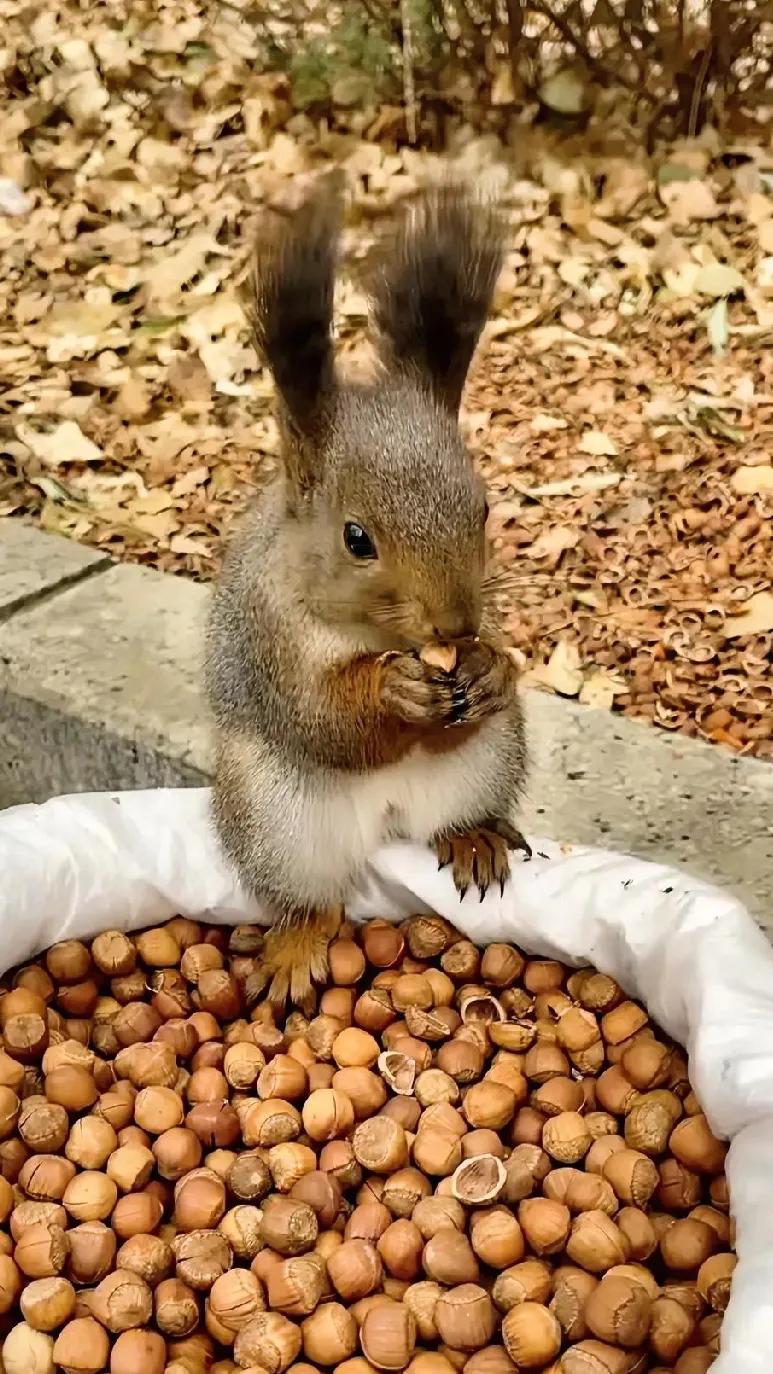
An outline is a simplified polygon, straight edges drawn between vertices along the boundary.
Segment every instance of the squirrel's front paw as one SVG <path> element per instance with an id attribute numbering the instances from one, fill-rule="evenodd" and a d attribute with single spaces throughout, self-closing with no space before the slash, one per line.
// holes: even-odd
<path id="1" fill-rule="evenodd" d="M 453 681 L 455 706 L 453 721 L 457 724 L 470 724 L 509 708 L 515 699 L 517 683 L 517 669 L 507 653 L 477 639 L 460 648 L 456 670 Z"/>
<path id="2" fill-rule="evenodd" d="M 434 723 L 450 724 L 454 718 L 456 695 L 454 678 L 432 666 L 424 663 L 415 654 L 394 654 L 384 662 L 381 698 L 383 705 L 391 716 L 411 724 Z"/>

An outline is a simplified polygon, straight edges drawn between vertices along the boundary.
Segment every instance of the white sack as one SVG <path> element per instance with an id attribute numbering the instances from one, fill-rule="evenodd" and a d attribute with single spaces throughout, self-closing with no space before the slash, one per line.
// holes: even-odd
<path id="1" fill-rule="evenodd" d="M 664 1029 L 688 1048 L 692 1081 L 717 1134 L 733 1139 L 728 1161 L 740 1260 L 724 1325 L 722 1353 L 713 1367 L 714 1374 L 769 1374 L 773 1366 L 773 951 L 741 905 L 724 892 L 663 866 L 600 851 L 532 839 L 536 857 L 526 864 L 518 861 L 503 896 L 491 891 L 482 903 L 472 891 L 461 903 L 447 871 L 440 872 L 431 853 L 409 845 L 393 845 L 376 854 L 348 910 L 351 917 L 400 916 L 431 909 L 449 918 L 474 941 L 511 940 L 526 950 L 577 964 L 592 963 L 618 979 Z M 209 794 L 205 789 L 69 796 L 0 813 L 0 919 L 2 967 L 20 963 L 66 937 L 88 938 L 106 927 L 137 929 L 180 913 L 222 923 L 268 919 L 245 894 L 220 854 L 209 820 Z"/>

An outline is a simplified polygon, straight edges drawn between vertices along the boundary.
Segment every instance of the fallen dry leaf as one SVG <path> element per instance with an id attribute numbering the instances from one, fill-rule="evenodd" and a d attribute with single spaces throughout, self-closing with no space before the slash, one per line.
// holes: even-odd
<path id="1" fill-rule="evenodd" d="M 579 693 L 579 700 L 582 704 L 601 709 L 611 709 L 614 704 L 615 697 L 626 693 L 628 689 L 626 681 L 618 674 L 611 673 L 604 669 L 600 669 L 590 673 L 584 680 Z"/>
<path id="2" fill-rule="evenodd" d="M 761 591 L 753 596 L 733 614 L 728 615 L 723 628 L 723 633 L 726 638 L 734 638 L 765 633 L 773 630 L 773 592 Z"/>
<path id="3" fill-rule="evenodd" d="M 547 662 L 537 666 L 523 675 L 523 682 L 527 685 L 536 686 L 564 696 L 573 697 L 578 695 L 583 683 L 583 675 L 580 665 L 580 655 L 576 645 L 566 640 L 560 640 L 552 652 Z"/>
<path id="4" fill-rule="evenodd" d="M 36 430 L 27 423 L 18 423 L 16 429 L 17 437 L 43 462 L 50 467 L 68 463 L 89 463 L 99 461 L 103 455 L 101 449 L 83 434 L 77 422 L 66 419 L 53 429 L 46 432 Z"/>
<path id="5" fill-rule="evenodd" d="M 720 214 L 719 207 L 711 187 L 705 182 L 695 177 L 688 180 L 672 181 L 660 186 L 659 195 L 675 225 L 685 226 L 696 220 L 713 220 Z"/>
<path id="6" fill-rule="evenodd" d="M 769 463 L 752 466 L 743 465 L 734 472 L 730 480 L 734 490 L 739 493 L 749 495 L 773 491 L 773 467 Z"/>
<path id="7" fill-rule="evenodd" d="M 581 452 L 593 456 L 616 456 L 618 452 L 617 445 L 607 434 L 599 430 L 590 430 L 584 432 L 579 441 L 578 447 Z"/>

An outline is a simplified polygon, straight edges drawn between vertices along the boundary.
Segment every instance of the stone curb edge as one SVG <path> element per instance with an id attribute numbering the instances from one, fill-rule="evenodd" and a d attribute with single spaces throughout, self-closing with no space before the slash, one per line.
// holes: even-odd
<path id="1" fill-rule="evenodd" d="M 0 521 L 0 807 L 71 791 L 202 784 L 208 781 L 210 749 L 207 714 L 201 691 L 201 650 L 208 589 L 192 581 L 128 564 L 117 565 L 94 551 L 8 518 Z M 773 931 L 773 768 L 766 762 L 736 757 L 720 749 L 548 695 L 526 691 L 532 772 L 522 816 L 525 830 L 577 843 L 590 843 L 674 863 L 737 892 L 767 928 Z"/>

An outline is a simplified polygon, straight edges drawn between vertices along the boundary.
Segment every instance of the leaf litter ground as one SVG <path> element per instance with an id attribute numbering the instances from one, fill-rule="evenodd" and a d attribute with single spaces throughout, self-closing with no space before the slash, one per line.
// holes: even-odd
<path id="1" fill-rule="evenodd" d="M 712 131 L 644 158 L 612 113 L 572 141 L 523 125 L 509 147 L 462 127 L 451 156 L 460 172 L 497 190 L 511 222 L 510 251 L 464 401 L 462 427 L 491 488 L 491 535 L 510 642 L 531 684 L 763 757 L 773 757 L 773 353 L 773 153 L 758 136 L 723 145 Z M 205 580 L 217 570 L 221 536 L 277 460 L 270 381 L 255 357 L 242 304 L 252 242 L 266 205 L 289 213 L 313 175 L 334 165 L 344 169 L 351 200 L 345 248 L 352 261 L 366 254 L 394 205 L 437 171 L 440 159 L 389 142 L 399 120 L 390 109 L 351 118 L 344 133 L 291 113 L 283 78 L 254 74 L 251 30 L 234 7 L 207 31 L 195 5 L 171 7 L 119 27 L 116 11 L 24 10 L 0 0 L 16 72 L 0 133 L 0 516 L 25 518 L 123 558 Z M 345 367 L 367 369 L 363 300 L 353 276 L 338 293 L 338 333 Z"/>

